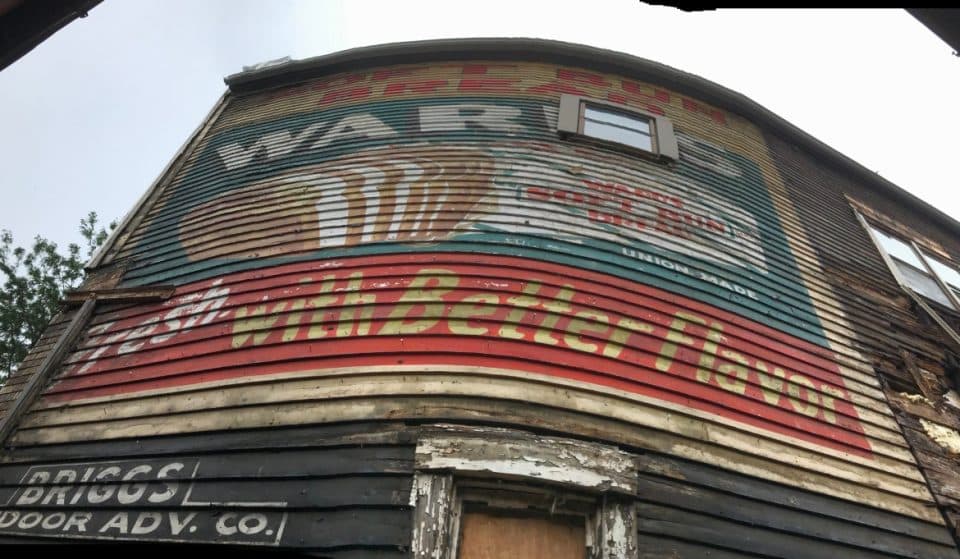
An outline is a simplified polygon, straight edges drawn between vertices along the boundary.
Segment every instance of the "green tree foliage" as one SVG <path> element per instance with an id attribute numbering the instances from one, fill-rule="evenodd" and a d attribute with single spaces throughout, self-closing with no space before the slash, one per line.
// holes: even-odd
<path id="1" fill-rule="evenodd" d="M 12 234 L 7 229 L 0 233 L 0 322 L 0 386 L 17 367 L 59 309 L 66 291 L 76 287 L 84 277 L 84 264 L 108 237 L 108 230 L 98 226 L 97 213 L 91 212 L 80 223 L 80 232 L 85 242 L 85 253 L 79 245 L 71 243 L 63 254 L 54 243 L 37 235 L 30 250 L 15 246 Z M 116 222 L 111 222 L 108 227 L 111 232 L 116 226 Z"/>

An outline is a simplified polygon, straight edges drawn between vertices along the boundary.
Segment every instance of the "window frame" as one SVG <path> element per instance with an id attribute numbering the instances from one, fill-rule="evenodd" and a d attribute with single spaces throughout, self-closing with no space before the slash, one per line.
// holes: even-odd
<path id="1" fill-rule="evenodd" d="M 637 458 L 612 446 L 500 428 L 453 425 L 432 425 L 421 428 L 415 453 L 415 473 L 409 502 L 413 510 L 412 558 L 417 559 L 456 559 L 460 541 L 460 521 L 464 511 L 464 495 L 475 500 L 478 496 L 496 503 L 498 490 L 515 488 L 514 494 L 525 493 L 553 499 L 557 502 L 576 500 L 578 510 L 560 511 L 564 515 L 583 516 L 585 523 L 585 547 L 591 559 L 634 559 L 638 556 L 636 502 L 638 487 Z"/>
<path id="2" fill-rule="evenodd" d="M 549 512 L 563 516 L 580 518 L 584 523 L 584 551 L 591 551 L 590 556 L 598 556 L 597 536 L 602 504 L 599 496 L 582 494 L 546 486 L 536 486 L 522 481 L 518 482 L 501 479 L 487 480 L 476 477 L 458 477 L 455 481 L 449 543 L 449 559 L 458 559 L 463 536 L 461 532 L 463 517 L 470 512 L 471 505 L 481 501 L 486 509 L 500 511 L 525 511 L 534 510 L 540 513 L 532 516 L 544 516 L 544 509 L 533 509 L 534 500 L 523 496 L 532 495 L 561 504 Z M 504 491 L 511 491 L 515 497 L 506 499 L 500 496 Z M 576 501 L 580 507 L 574 508 L 562 504 L 571 501 Z M 585 507 L 589 510 L 578 510 Z"/>
<path id="3" fill-rule="evenodd" d="M 558 133 L 563 137 L 571 137 L 599 145 L 615 147 L 662 161 L 675 161 L 679 159 L 679 148 L 672 122 L 666 117 L 632 107 L 600 99 L 570 94 L 562 94 L 560 101 L 557 128 Z M 645 121 L 649 124 L 651 149 L 590 135 L 583 131 L 587 107 L 593 107 L 599 110 L 618 114 L 626 117 Z"/>
<path id="4" fill-rule="evenodd" d="M 960 273 L 953 263 L 931 254 L 933 251 L 924 249 L 914 238 L 905 236 L 864 217 L 860 211 L 855 210 L 855 214 L 873 242 L 885 263 L 900 287 L 940 306 L 944 306 L 943 303 L 921 293 L 912 287 L 903 275 L 893 257 L 884 246 L 876 232 L 880 232 L 902 243 L 912 250 L 914 255 L 923 266 L 919 271 L 930 277 L 951 304 L 948 308 L 954 312 L 960 312 L 960 296 L 935 270 L 930 263 L 931 259 L 936 260 L 942 265 L 953 268 L 955 272 Z M 908 262 L 903 263 L 916 269 L 916 266 Z"/>

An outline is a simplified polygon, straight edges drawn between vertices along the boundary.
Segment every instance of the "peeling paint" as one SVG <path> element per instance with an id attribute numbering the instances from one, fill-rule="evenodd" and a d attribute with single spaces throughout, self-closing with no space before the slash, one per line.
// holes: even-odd
<path id="1" fill-rule="evenodd" d="M 927 435 L 938 444 L 953 454 L 960 454 L 960 432 L 949 427 L 920 418 L 919 420 Z"/>
<path id="2" fill-rule="evenodd" d="M 945 402 L 954 407 L 960 409 L 960 395 L 956 391 L 951 389 L 944 396 Z"/>
<path id="3" fill-rule="evenodd" d="M 418 468 L 432 470 L 446 470 L 503 475 L 541 480 L 570 486 L 633 494 L 635 490 L 635 462 L 630 456 L 613 447 L 528 434 L 521 437 L 518 432 L 508 433 L 494 429 L 471 429 L 456 433 L 448 430 L 441 435 L 421 437 L 415 454 Z"/>
<path id="4" fill-rule="evenodd" d="M 922 403 L 934 407 L 934 403 L 927 398 L 921 394 L 913 394 L 902 392 L 899 395 L 913 403 Z"/>

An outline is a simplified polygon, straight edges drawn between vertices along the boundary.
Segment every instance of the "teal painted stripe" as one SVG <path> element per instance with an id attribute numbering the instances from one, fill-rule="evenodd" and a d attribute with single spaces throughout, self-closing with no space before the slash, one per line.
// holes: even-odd
<path id="1" fill-rule="evenodd" d="M 581 164 L 602 170 L 607 164 L 573 158 L 550 162 L 554 154 L 521 156 L 518 147 L 497 149 L 504 142 L 550 142 L 569 152 L 572 144 L 560 142 L 548 126 L 543 101 L 491 97 L 386 101 L 299 114 L 227 130 L 212 137 L 195 164 L 179 179 L 144 228 L 134 234 L 136 242 L 124 284 L 139 285 L 160 282 L 188 282 L 236 271 L 296 261 L 358 255 L 425 251 L 423 247 L 396 242 L 255 260 L 214 259 L 191 264 L 178 240 L 178 223 L 190 209 L 243 186 L 309 165 L 314 165 L 381 146 L 425 142 L 438 147 L 485 147 L 509 168 L 510 161 L 531 158 L 541 164 L 563 165 Z M 677 177 L 693 183 L 696 187 L 747 211 L 756 219 L 757 232 L 770 273 L 765 274 L 748 267 L 719 265 L 641 242 L 615 243 L 581 235 L 577 242 L 498 232 L 493 218 L 488 232 L 463 234 L 450 241 L 430 244 L 427 250 L 516 255 L 591 269 L 673 291 L 751 318 L 823 346 L 826 341 L 758 165 L 747 158 L 715 148 L 687 136 L 703 154 L 734 170 L 733 177 L 683 160 L 668 168 L 638 159 L 635 168 L 614 170 L 619 174 L 642 174 L 648 181 L 669 186 Z M 398 133 L 391 137 L 349 139 L 317 149 L 293 149 L 289 154 L 229 171 L 224 167 L 216 150 L 231 144 L 246 146 L 267 134 L 288 131 L 294 138 L 321 121 L 329 127 L 346 116 L 369 113 Z M 519 115 L 511 120 L 519 129 L 509 134 L 477 128 L 423 134 L 417 125 L 420 106 L 474 104 L 514 107 Z M 706 281 L 701 274 L 732 281 L 759 294 L 757 301 Z M 497 177 L 497 184 L 524 188 L 522 177 L 514 182 L 506 175 Z M 301 138 L 301 144 L 308 147 L 326 132 L 318 126 L 313 136 Z"/>

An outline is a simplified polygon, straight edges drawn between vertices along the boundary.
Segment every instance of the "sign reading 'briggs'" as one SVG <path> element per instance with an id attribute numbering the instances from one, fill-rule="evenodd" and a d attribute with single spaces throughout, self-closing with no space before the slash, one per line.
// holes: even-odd
<path id="1" fill-rule="evenodd" d="M 195 481 L 200 464 L 200 460 L 178 458 L 167 460 L 115 461 L 29 466 L 23 473 L 19 482 L 0 510 L 0 534 L 30 536 L 132 540 L 212 542 L 269 545 L 279 545 L 287 519 L 285 511 L 237 509 L 242 503 L 221 504 L 197 500 Z M 269 503 L 274 507 L 285 503 Z"/>

